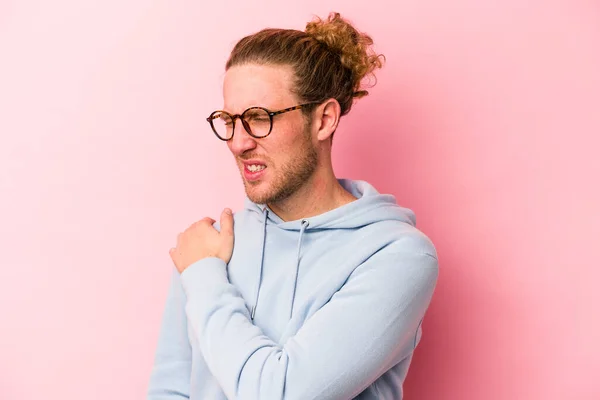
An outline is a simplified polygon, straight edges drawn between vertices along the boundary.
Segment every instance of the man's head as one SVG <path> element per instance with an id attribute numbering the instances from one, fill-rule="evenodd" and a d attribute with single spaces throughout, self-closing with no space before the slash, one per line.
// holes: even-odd
<path id="1" fill-rule="evenodd" d="M 360 33 L 336 13 L 324 21 L 319 19 L 307 24 L 306 32 L 280 29 L 266 29 L 240 40 L 234 48 L 227 63 L 223 91 L 225 112 L 215 112 L 208 118 L 220 139 L 226 140 L 241 172 L 247 195 L 253 202 L 262 204 L 281 202 L 312 181 L 315 175 L 331 169 L 331 140 L 341 117 L 350 111 L 353 99 L 365 96 L 368 92 L 360 89 L 360 83 L 365 75 L 382 66 L 380 56 L 374 54 L 370 48 L 373 42 L 369 36 Z M 292 110 L 287 109 L 299 105 L 303 106 Z"/>

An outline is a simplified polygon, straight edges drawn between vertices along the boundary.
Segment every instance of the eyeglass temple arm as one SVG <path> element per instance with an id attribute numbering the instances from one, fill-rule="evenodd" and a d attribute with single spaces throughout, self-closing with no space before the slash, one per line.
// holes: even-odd
<path id="1" fill-rule="evenodd" d="M 309 103 L 302 104 L 295 106 L 291 107 L 281 110 L 274 112 L 270 112 L 268 113 L 272 116 L 276 115 L 290 111 L 296 110 L 304 107 L 309 105 L 321 103 L 319 102 L 311 102 Z"/>

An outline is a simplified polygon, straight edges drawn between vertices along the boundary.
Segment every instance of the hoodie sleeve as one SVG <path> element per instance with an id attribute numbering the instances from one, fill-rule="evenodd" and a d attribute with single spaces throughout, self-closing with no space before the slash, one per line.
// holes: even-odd
<path id="1" fill-rule="evenodd" d="M 161 327 L 148 389 L 147 400 L 176 400 L 189 399 L 190 393 L 191 359 L 191 348 L 188 337 L 185 310 L 186 297 L 181 284 L 179 273 L 174 267 L 162 320 Z"/>
<path id="2" fill-rule="evenodd" d="M 383 250 L 372 256 L 352 273 L 344 286 L 319 310 L 308 319 L 296 334 L 281 345 L 273 341 L 251 322 L 248 310 L 238 290 L 228 282 L 225 263 L 217 258 L 207 258 L 193 264 L 181 274 L 182 283 L 188 299 L 186 310 L 192 329 L 193 340 L 197 340 L 208 366 L 229 399 L 303 399 L 350 399 L 358 395 L 389 369 L 411 353 L 416 345 L 418 328 L 432 297 L 438 274 L 438 261 L 433 255 L 404 252 L 387 252 Z"/>

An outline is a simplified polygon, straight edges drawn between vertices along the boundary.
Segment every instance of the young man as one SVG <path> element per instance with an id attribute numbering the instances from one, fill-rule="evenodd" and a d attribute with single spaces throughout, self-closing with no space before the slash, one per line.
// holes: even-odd
<path id="1" fill-rule="evenodd" d="M 268 29 L 243 39 L 235 47 L 226 66 L 223 110 L 212 113 L 208 120 L 216 136 L 227 143 L 240 169 L 247 196 L 245 209 L 234 216 L 228 208 L 222 213 L 219 224 L 209 218 L 196 222 L 178 236 L 177 246 L 169 251 L 175 267 L 164 316 L 147 398 L 152 400 L 199 399 L 402 399 L 402 386 L 415 348 L 421 337 L 421 323 L 432 296 L 438 275 L 437 255 L 431 241 L 415 227 L 414 213 L 397 205 L 393 196 L 380 194 L 367 182 L 336 179 L 331 162 L 332 135 L 355 98 L 367 94 L 358 87 L 364 75 L 381 66 L 380 58 L 370 51 L 371 39 L 357 31 L 336 13 L 327 20 L 308 23 L 306 31 Z"/>

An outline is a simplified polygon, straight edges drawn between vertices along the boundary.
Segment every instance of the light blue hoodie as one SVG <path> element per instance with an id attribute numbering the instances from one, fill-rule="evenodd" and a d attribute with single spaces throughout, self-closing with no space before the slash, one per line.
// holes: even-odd
<path id="1" fill-rule="evenodd" d="M 365 181 L 338 180 L 357 200 L 321 215 L 301 220 L 284 222 L 266 206 L 253 203 L 246 198 L 246 208 L 234 216 L 235 246 L 229 265 L 217 258 L 207 258 L 190 265 L 181 275 L 174 270 L 165 310 L 148 393 L 148 400 L 192 399 L 198 400 L 239 399 L 246 400 L 401 399 L 403 383 L 415 348 L 420 340 L 422 320 L 430 302 L 438 276 L 437 254 L 431 241 L 415 227 L 415 216 L 411 210 L 398 206 L 393 196 L 379 193 Z"/>

